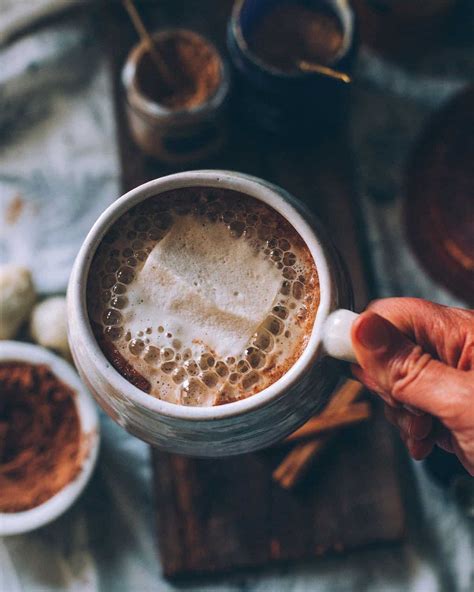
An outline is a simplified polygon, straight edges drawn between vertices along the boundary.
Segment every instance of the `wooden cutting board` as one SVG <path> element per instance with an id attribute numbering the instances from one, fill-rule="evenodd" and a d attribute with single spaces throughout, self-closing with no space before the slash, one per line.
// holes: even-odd
<path id="1" fill-rule="evenodd" d="M 236 568 L 261 566 L 272 562 L 310 559 L 330 551 L 340 552 L 363 545 L 397 540 L 404 534 L 404 513 L 395 463 L 396 455 L 393 438 L 382 419 L 378 417 L 365 426 L 347 430 L 318 462 L 315 468 L 298 490 L 287 492 L 271 480 L 272 469 L 284 451 L 277 450 L 217 460 L 191 459 L 154 450 L 152 456 L 154 469 L 155 497 L 159 544 L 164 573 L 169 577 L 228 571 Z"/>
<path id="2" fill-rule="evenodd" d="M 337 551 L 369 544 L 398 540 L 404 533 L 405 517 L 398 467 L 400 455 L 391 431 L 378 412 L 370 423 L 347 430 L 326 453 L 301 488 L 293 492 L 286 492 L 272 482 L 271 473 L 286 449 L 279 449 L 222 460 L 196 460 L 152 450 L 158 542 L 164 575 L 172 577 L 227 571 L 236 568 L 261 566 L 272 562 L 309 559 L 330 550 Z M 232 116 L 228 147 L 216 158 L 202 164 L 202 168 L 226 168 L 257 175 L 282 186 L 307 204 L 326 226 L 347 263 L 353 281 L 356 307 L 362 309 L 369 298 L 370 283 L 365 262 L 362 226 L 354 188 L 351 157 L 343 121 L 330 138 L 316 139 L 313 146 L 291 147 L 260 135 L 258 131 L 242 127 L 241 122 Z M 123 186 L 124 191 L 152 178 L 183 169 L 166 168 L 143 157 L 130 139 L 124 117 L 119 75 L 127 52 L 136 39 L 120 6 L 108 7 L 104 20 L 114 83 Z M 169 24 L 191 27 L 206 35 L 224 50 L 225 25 L 231 6 L 231 1 L 190 0 L 184 5 L 168 1 L 139 5 L 146 22 L 152 28 Z"/>

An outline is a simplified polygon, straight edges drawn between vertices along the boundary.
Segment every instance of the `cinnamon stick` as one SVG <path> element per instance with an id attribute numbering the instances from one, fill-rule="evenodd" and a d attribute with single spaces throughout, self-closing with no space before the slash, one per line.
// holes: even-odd
<path id="1" fill-rule="evenodd" d="M 326 446 L 333 436 L 333 434 L 326 434 L 315 440 L 298 444 L 288 453 L 273 473 L 273 479 L 285 489 L 291 489 L 300 481 L 316 457 Z M 348 406 L 356 400 L 363 390 L 363 385 L 353 380 L 347 380 L 336 391 L 331 398 L 327 406 L 320 415 L 335 413 Z"/>
<path id="2" fill-rule="evenodd" d="M 288 453 L 280 464 L 273 472 L 273 480 L 277 482 L 282 488 L 290 490 L 298 483 L 317 455 L 324 450 L 331 439 L 333 435 L 326 435 L 305 443 L 297 445 Z"/>
<path id="3" fill-rule="evenodd" d="M 311 438 L 319 435 L 325 432 L 344 427 L 348 425 L 360 422 L 370 417 L 370 405 L 366 402 L 352 404 L 340 411 L 335 413 L 324 414 L 314 417 L 297 430 L 287 437 L 286 442 L 292 442 Z"/>
<path id="4" fill-rule="evenodd" d="M 338 387 L 331 397 L 328 404 L 321 414 L 326 414 L 338 411 L 349 405 L 355 401 L 364 389 L 363 385 L 357 381 L 348 378 L 340 387 Z"/>
<path id="5" fill-rule="evenodd" d="M 123 0 L 123 4 L 141 40 L 144 41 L 152 59 L 161 77 L 169 89 L 172 89 L 174 85 L 174 78 L 167 64 L 161 55 L 157 50 L 152 37 L 146 28 L 132 0 Z"/>

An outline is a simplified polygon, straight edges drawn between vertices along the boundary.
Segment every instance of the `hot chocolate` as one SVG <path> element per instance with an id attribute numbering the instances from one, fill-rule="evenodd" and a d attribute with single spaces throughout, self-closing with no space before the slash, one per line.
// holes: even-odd
<path id="1" fill-rule="evenodd" d="M 204 406 L 223 404 L 250 396 L 266 388 L 286 373 L 302 353 L 311 333 L 319 302 L 319 283 L 315 264 L 307 246 L 295 229 L 277 212 L 262 202 L 231 190 L 194 187 L 164 193 L 146 200 L 123 215 L 110 229 L 99 246 L 92 263 L 87 290 L 88 312 L 97 338 L 105 354 L 118 371 L 131 382 L 151 395 L 176 404 Z"/>

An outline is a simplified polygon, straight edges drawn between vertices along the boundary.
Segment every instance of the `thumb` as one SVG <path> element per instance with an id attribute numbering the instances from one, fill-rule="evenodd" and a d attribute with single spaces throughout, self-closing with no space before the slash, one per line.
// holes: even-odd
<path id="1" fill-rule="evenodd" d="M 388 400 L 392 399 L 403 404 L 415 407 L 438 417 L 448 425 L 455 419 L 465 406 L 465 401 L 469 393 L 469 373 L 454 369 L 434 359 L 418 345 L 411 341 L 390 322 L 372 311 L 365 311 L 354 323 L 352 329 L 352 339 L 355 352 L 360 368 L 355 367 L 354 374 L 371 389 L 375 390 Z"/>

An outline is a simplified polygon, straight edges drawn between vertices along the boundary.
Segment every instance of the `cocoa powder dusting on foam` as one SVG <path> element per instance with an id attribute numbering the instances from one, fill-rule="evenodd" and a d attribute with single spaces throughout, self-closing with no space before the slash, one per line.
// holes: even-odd
<path id="1" fill-rule="evenodd" d="M 137 68 L 137 84 L 142 93 L 155 102 L 171 109 L 192 108 L 201 104 L 214 94 L 220 82 L 220 60 L 214 49 L 198 36 L 181 35 L 178 33 L 170 37 L 155 40 L 156 49 L 161 55 L 173 75 L 173 81 L 171 87 L 167 86 L 163 81 L 149 54 L 144 54 Z"/>
<path id="2" fill-rule="evenodd" d="M 31 509 L 46 501 L 62 489 L 76 477 L 81 467 L 81 438 L 80 423 L 74 400 L 75 392 L 56 377 L 47 365 L 35 365 L 19 362 L 0 363 L 0 512 L 16 512 Z"/>

